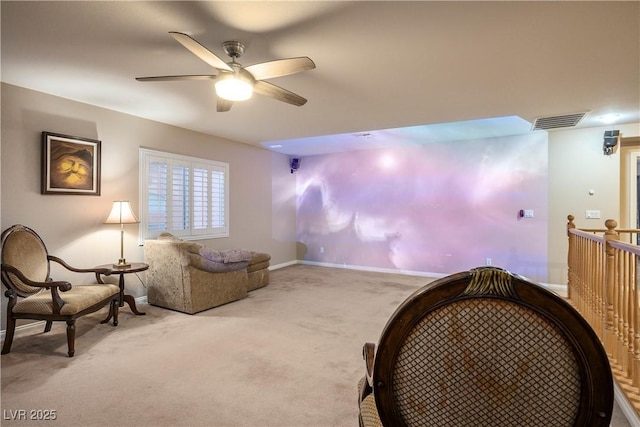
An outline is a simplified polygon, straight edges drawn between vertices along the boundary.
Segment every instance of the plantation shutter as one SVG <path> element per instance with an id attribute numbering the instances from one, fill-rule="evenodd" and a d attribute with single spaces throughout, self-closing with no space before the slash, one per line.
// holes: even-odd
<path id="1" fill-rule="evenodd" d="M 140 148 L 141 216 L 141 240 L 148 238 L 156 238 L 161 232 L 165 231 L 182 238 L 206 238 L 225 237 L 229 236 L 228 215 L 228 164 L 149 150 Z"/>

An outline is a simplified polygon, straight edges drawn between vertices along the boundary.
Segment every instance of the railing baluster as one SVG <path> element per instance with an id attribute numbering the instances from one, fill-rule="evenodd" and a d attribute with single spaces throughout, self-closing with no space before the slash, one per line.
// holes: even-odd
<path id="1" fill-rule="evenodd" d="M 640 387 L 640 338 L 640 334 L 638 321 L 640 308 L 638 305 L 638 287 L 637 283 L 638 256 L 634 254 L 630 254 L 633 274 L 628 282 L 630 287 L 629 307 L 630 313 L 629 323 L 630 327 L 629 336 L 629 357 L 630 363 L 629 365 L 628 376 L 631 380 L 634 387 Z"/>
<path id="2" fill-rule="evenodd" d="M 622 358 L 621 363 L 623 372 L 629 372 L 629 358 L 630 344 L 629 335 L 630 327 L 629 323 L 630 309 L 629 305 L 630 301 L 630 287 L 628 281 L 626 281 L 622 284 L 623 294 L 623 310 L 622 315 L 623 319 L 622 326 L 623 330 L 622 341 Z"/>
<path id="3" fill-rule="evenodd" d="M 631 299 L 633 302 L 632 312 L 633 314 L 632 319 L 633 319 L 632 323 L 634 326 L 633 353 L 633 362 L 631 366 L 632 370 L 631 375 L 631 382 L 635 388 L 640 389 L 640 291 L 638 288 L 637 276 L 638 266 L 638 257 L 634 255 L 634 263 L 633 263 L 635 274 L 632 282 L 631 282 L 633 290 L 633 296 Z"/>
<path id="4" fill-rule="evenodd" d="M 612 360 L 619 364 L 621 363 L 620 344 L 622 341 L 623 327 L 622 310 L 621 308 L 623 304 L 623 294 L 621 291 L 622 285 L 628 278 L 627 274 L 628 270 L 627 259 L 621 251 L 616 250 L 617 257 L 620 260 L 616 270 L 623 272 L 612 288 L 613 298 L 612 300 L 614 308 L 613 325 L 613 335 L 615 339 L 615 350 L 613 354 Z"/>

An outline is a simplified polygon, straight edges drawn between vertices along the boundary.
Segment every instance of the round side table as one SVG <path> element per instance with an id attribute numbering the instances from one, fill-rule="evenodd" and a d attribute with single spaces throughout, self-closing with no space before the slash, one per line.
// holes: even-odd
<path id="1" fill-rule="evenodd" d="M 128 304 L 132 312 L 136 315 L 145 315 L 146 313 L 139 311 L 136 306 L 134 297 L 124 293 L 125 289 L 125 281 L 124 276 L 127 274 L 135 273 L 144 271 L 148 269 L 150 265 L 143 263 L 130 263 L 129 265 L 120 267 L 115 264 L 105 264 L 94 267 L 100 269 L 106 269 L 110 270 L 110 275 L 119 275 L 119 284 L 120 291 L 119 300 L 119 307 L 123 307 L 125 302 Z M 100 323 L 107 323 L 114 315 L 113 310 L 109 309 L 109 316 Z M 96 273 L 96 278 L 99 283 L 103 283 L 100 273 Z M 117 325 L 117 320 L 114 319 L 114 325 Z"/>

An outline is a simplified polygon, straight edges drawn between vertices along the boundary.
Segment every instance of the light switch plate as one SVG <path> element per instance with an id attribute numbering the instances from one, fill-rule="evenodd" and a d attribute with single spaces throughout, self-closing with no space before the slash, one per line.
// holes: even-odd
<path id="1" fill-rule="evenodd" d="M 585 218 L 588 219 L 600 219 L 600 210 L 586 210 L 585 214 Z"/>

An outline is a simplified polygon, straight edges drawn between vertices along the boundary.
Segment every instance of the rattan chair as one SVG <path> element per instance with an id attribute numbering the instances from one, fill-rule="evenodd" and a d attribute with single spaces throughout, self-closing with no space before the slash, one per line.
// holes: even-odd
<path id="1" fill-rule="evenodd" d="M 53 321 L 65 321 L 67 325 L 68 356 L 73 357 L 75 350 L 75 320 L 86 314 L 94 312 L 109 304 L 115 325 L 117 325 L 119 293 L 120 289 L 117 285 L 98 283 L 79 286 L 74 286 L 66 281 L 53 281 L 50 277 L 50 261 L 56 262 L 69 270 L 77 273 L 110 274 L 110 269 L 81 269 L 72 267 L 59 258 L 48 254 L 44 241 L 31 229 L 19 224 L 11 227 L 4 231 L 1 236 L 2 252 L 1 279 L 7 290 L 5 294 L 8 298 L 6 313 L 7 319 L 6 334 L 2 354 L 9 353 L 12 345 L 17 319 L 30 319 L 46 321 L 44 332 L 50 332 Z"/>
<path id="2" fill-rule="evenodd" d="M 367 374 L 359 384 L 360 426 L 413 426 L 499 427 L 608 426 L 613 409 L 613 379 L 607 356 L 599 339 L 581 315 L 560 297 L 521 277 L 495 267 L 481 267 L 437 280 L 417 291 L 399 306 L 386 325 L 377 346 L 367 342 L 363 350 Z"/>

